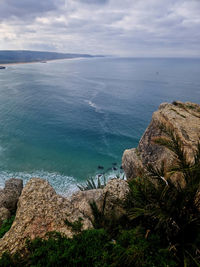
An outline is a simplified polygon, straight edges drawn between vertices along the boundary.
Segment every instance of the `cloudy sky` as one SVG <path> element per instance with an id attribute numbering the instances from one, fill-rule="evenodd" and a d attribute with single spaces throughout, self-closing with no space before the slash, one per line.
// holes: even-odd
<path id="1" fill-rule="evenodd" d="M 127 56 L 200 56 L 200 0 L 38 0 L 0 0 L 0 49 L 18 49 L 41 50 L 75 53 L 105 54 Z"/>

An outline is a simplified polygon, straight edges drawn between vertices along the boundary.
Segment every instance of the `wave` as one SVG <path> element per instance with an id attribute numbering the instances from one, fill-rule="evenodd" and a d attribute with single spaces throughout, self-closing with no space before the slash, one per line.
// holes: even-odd
<path id="1" fill-rule="evenodd" d="M 25 185 L 30 179 L 34 177 L 37 178 L 41 178 L 47 180 L 57 193 L 63 196 L 68 197 L 80 189 L 78 189 L 77 185 L 81 183 L 73 177 L 60 174 L 55 172 L 51 172 L 41 171 L 37 170 L 39 171 L 29 172 L 31 173 L 23 172 L 18 172 L 0 171 L 0 188 L 4 188 L 5 184 L 5 181 L 11 178 L 19 178 L 23 180 L 25 187 Z M 110 168 L 104 173 L 97 173 L 93 176 L 92 177 L 96 182 L 99 176 L 103 177 L 104 175 L 106 179 L 106 181 L 117 177 L 122 179 L 126 179 L 124 172 L 120 169 L 114 170 L 114 168 Z M 84 181 L 82 181 L 81 184 L 84 184 Z"/>
<path id="2" fill-rule="evenodd" d="M 39 171 L 29 172 L 31 173 L 23 172 L 18 172 L 0 171 L 0 187 L 3 188 L 6 180 L 13 177 L 22 179 L 24 183 L 24 186 L 32 177 L 41 178 L 47 180 L 57 193 L 62 195 L 65 196 L 69 196 L 78 190 L 77 185 L 77 181 L 74 177 L 70 176 L 66 176 L 59 173 L 53 172 L 40 171 L 38 170 Z"/>

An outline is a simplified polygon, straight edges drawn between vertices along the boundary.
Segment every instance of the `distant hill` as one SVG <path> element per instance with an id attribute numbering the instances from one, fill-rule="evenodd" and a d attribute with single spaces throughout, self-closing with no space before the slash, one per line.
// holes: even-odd
<path id="1" fill-rule="evenodd" d="M 81 57 L 84 58 L 89 58 L 94 57 L 94 56 L 87 54 L 75 54 L 65 53 L 47 52 L 37 51 L 19 50 L 0 50 L 0 64 L 16 63 L 36 62 L 58 59 L 77 58 Z"/>

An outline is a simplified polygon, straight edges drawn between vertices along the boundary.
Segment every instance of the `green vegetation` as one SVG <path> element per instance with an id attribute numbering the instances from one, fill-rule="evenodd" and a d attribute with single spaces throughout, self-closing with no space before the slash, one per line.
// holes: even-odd
<path id="1" fill-rule="evenodd" d="M 86 184 L 84 185 L 77 185 L 78 188 L 82 191 L 90 190 L 95 189 L 101 189 L 105 187 L 107 182 L 106 179 L 105 175 L 99 175 L 97 178 L 97 182 L 95 182 L 94 178 L 90 177 L 92 178 L 86 180 Z"/>
<path id="2" fill-rule="evenodd" d="M 139 227 L 132 230 L 125 230 L 120 232 L 116 240 L 111 240 L 109 234 L 103 229 L 96 229 L 84 231 L 80 234 L 76 235 L 72 240 L 64 237 L 58 233 L 51 233 L 47 240 L 37 239 L 33 241 L 27 241 L 27 249 L 28 253 L 26 257 L 21 257 L 18 255 L 11 257 L 5 253 L 0 261 L 0 266 L 45 266 L 49 267 L 58 266 L 74 266 L 72 267 L 81 266 L 104 266 L 106 267 L 111 266 L 115 267 L 126 266 L 134 266 L 139 267 L 146 266 L 150 267 L 155 266 L 176 266 L 174 261 L 170 260 L 168 251 L 160 250 L 160 242 L 158 237 L 152 235 L 149 240 L 144 238 L 144 230 Z"/>
<path id="3" fill-rule="evenodd" d="M 105 195 L 102 209 L 98 208 L 95 202 L 90 203 L 93 216 L 91 220 L 95 229 L 85 231 L 81 231 L 82 223 L 80 218 L 77 222 L 71 223 L 66 219 L 66 224 L 79 233 L 71 239 L 64 237 L 58 233 L 50 233 L 46 240 L 36 239 L 33 241 L 27 241 L 27 254 L 23 258 L 17 255 L 11 256 L 5 253 L 0 261 L 0 266 L 98 266 L 105 266 L 119 267 L 123 266 L 148 267 L 194 267 L 200 267 L 200 214 L 199 210 L 200 206 L 199 190 L 200 180 L 200 144 L 198 144 L 194 157 L 193 162 L 188 162 L 183 148 L 179 138 L 169 129 L 163 129 L 165 132 L 165 137 L 154 138 L 154 142 L 171 150 L 174 154 L 175 158 L 173 168 L 167 170 L 163 162 L 160 168 L 156 168 L 151 165 L 147 166 L 147 172 L 142 176 L 129 182 L 130 188 L 130 192 L 124 204 L 127 214 L 121 218 L 117 218 L 112 214 L 106 215 L 105 211 L 106 199 Z"/>
<path id="4" fill-rule="evenodd" d="M 150 165 L 147 167 L 148 171 L 148 175 L 132 181 L 130 183 L 131 192 L 128 197 L 127 205 L 129 217 L 133 222 L 138 223 L 143 226 L 151 232 L 159 235 L 162 241 L 163 245 L 173 252 L 176 259 L 180 266 L 200 266 L 198 262 L 200 255 L 199 246 L 200 248 L 200 214 L 199 210 L 200 204 L 199 194 L 200 176 L 200 144 L 197 145 L 197 149 L 192 163 L 187 161 L 185 153 L 179 138 L 169 129 L 165 129 L 166 137 L 154 139 L 157 144 L 165 146 L 173 152 L 175 156 L 175 164 L 170 170 L 165 171 L 164 162 L 159 170 Z M 177 176 L 172 177 L 173 174 Z"/>
<path id="5" fill-rule="evenodd" d="M 67 219 L 65 220 L 65 224 L 70 227 L 71 227 L 72 231 L 72 232 L 76 233 L 80 233 L 82 229 L 83 225 L 82 220 L 83 220 L 80 216 L 79 219 L 76 221 L 75 222 L 71 222 Z"/>
<path id="6" fill-rule="evenodd" d="M 13 222 L 15 218 L 15 216 L 13 216 L 9 219 L 4 221 L 1 227 L 0 228 L 0 238 L 2 238 L 6 232 L 8 232 L 11 227 Z"/>

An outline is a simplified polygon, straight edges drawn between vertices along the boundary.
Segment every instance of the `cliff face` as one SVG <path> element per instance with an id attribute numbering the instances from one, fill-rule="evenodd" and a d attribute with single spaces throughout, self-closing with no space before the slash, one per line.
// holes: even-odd
<path id="1" fill-rule="evenodd" d="M 174 157 L 172 153 L 167 149 L 157 145 L 153 142 L 153 138 L 159 136 L 164 136 L 165 134 L 160 127 L 161 124 L 168 126 L 178 135 L 184 147 L 188 160 L 191 161 L 193 158 L 193 154 L 200 137 L 200 105 L 188 102 L 184 103 L 180 102 L 173 102 L 172 104 L 166 103 L 160 104 L 158 111 L 154 112 L 151 122 L 145 132 L 141 139 L 137 148 L 125 150 L 122 159 L 122 165 L 128 179 L 129 178 L 133 178 L 139 176 L 143 170 L 144 166 L 150 163 L 157 167 L 159 167 L 162 161 L 164 161 L 166 168 L 170 167 L 174 161 Z"/>

